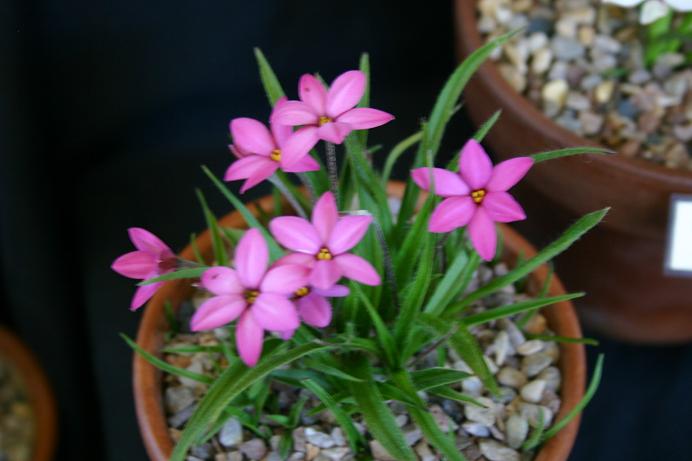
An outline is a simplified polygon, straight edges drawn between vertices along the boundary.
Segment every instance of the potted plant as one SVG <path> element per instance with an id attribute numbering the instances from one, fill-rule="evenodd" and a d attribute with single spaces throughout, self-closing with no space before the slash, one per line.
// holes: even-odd
<path id="1" fill-rule="evenodd" d="M 8 459 L 14 461 L 50 461 L 54 454 L 57 432 L 55 403 L 51 389 L 40 366 L 31 352 L 13 333 L 4 327 L 0 327 L 0 410 L 0 438 L 3 442 L 0 446 L 0 459 Z"/>
<path id="2" fill-rule="evenodd" d="M 217 221 L 199 194 L 209 228 L 177 256 L 158 237 L 143 229 L 129 229 L 136 250 L 117 258 L 112 269 L 128 277 L 142 280 L 130 306 L 136 310 L 150 298 L 136 341 L 124 338 L 135 351 L 134 378 L 138 420 L 151 459 L 382 460 L 463 459 L 519 460 L 522 455 L 542 460 L 566 460 L 576 435 L 579 413 L 594 393 L 600 379 L 601 357 L 585 393 L 584 343 L 570 301 L 583 293 L 567 294 L 545 264 L 602 220 L 608 209 L 592 212 L 573 223 L 555 242 L 538 252 L 502 223 L 525 219 L 521 206 L 507 192 L 537 163 L 570 154 L 603 151 L 591 148 L 550 151 L 493 165 L 479 143 L 495 122 L 491 119 L 445 169 L 433 167 L 442 136 L 467 80 L 494 48 L 511 37 L 510 33 L 481 48 L 453 72 L 422 130 L 393 148 L 381 173 L 372 166 L 365 130 L 389 123 L 392 115 L 368 106 L 368 59 L 364 54 L 359 70 L 344 72 L 328 87 L 316 76 L 304 74 L 299 83 L 300 100 L 289 101 L 262 53 L 257 51 L 262 80 L 273 108 L 269 128 L 254 119 L 238 118 L 231 121 L 232 151 L 237 158 L 226 173 L 225 180 L 244 180 L 242 192 L 266 179 L 275 185 L 274 195 L 245 205 L 207 168 L 205 172 L 237 211 Z M 388 181 L 393 164 L 416 143 L 411 177 L 404 185 Z M 326 169 L 313 148 L 324 140 Z M 305 187 L 298 190 L 285 175 L 295 172 Z M 338 169 L 337 144 L 344 147 L 342 166 Z"/>
<path id="3" fill-rule="evenodd" d="M 689 152 L 690 120 L 689 69 L 679 62 L 685 38 L 689 39 L 690 17 L 670 12 L 649 25 L 640 25 L 638 12 L 598 1 L 571 2 L 563 1 L 472 2 L 456 1 L 457 44 L 460 55 L 465 56 L 484 42 L 483 32 L 503 30 L 504 24 L 488 16 L 497 13 L 507 24 L 528 26 L 496 56 L 498 61 L 486 63 L 470 83 L 465 102 L 471 118 L 479 124 L 500 107 L 503 111 L 497 130 L 490 134 L 487 141 L 501 158 L 544 147 L 557 148 L 586 144 L 605 146 L 623 155 L 565 159 L 538 166 L 519 193 L 531 213 L 552 218 L 542 235 L 553 234 L 562 222 L 607 202 L 613 209 L 605 224 L 585 238 L 578 251 L 568 252 L 561 259 L 561 274 L 567 284 L 587 288 L 591 297 L 580 306 L 580 312 L 594 327 L 628 341 L 673 342 L 692 339 L 692 320 L 687 313 L 692 287 L 686 279 L 663 273 L 670 195 L 692 193 L 692 173 Z M 650 20 L 651 6 L 662 7 L 663 2 L 646 2 L 644 20 Z M 591 270 L 585 270 L 597 255 L 600 263 Z"/>

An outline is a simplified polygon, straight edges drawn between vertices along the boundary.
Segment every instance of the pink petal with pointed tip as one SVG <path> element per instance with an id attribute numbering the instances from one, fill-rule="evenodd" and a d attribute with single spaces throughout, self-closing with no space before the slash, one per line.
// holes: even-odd
<path id="1" fill-rule="evenodd" d="M 335 198 L 331 192 L 325 192 L 319 199 L 314 206 L 312 214 L 312 222 L 322 242 L 327 242 L 338 219 L 338 212 Z"/>
<path id="2" fill-rule="evenodd" d="M 259 174 L 264 174 L 267 172 L 271 172 L 267 177 L 274 173 L 277 164 L 269 158 L 257 155 L 249 155 L 233 162 L 226 171 L 224 178 L 225 181 L 230 181 L 250 178 Z"/>
<path id="3" fill-rule="evenodd" d="M 350 292 L 349 288 L 343 285 L 335 285 L 327 289 L 322 289 L 313 287 L 312 291 L 317 294 L 326 297 L 343 297 L 348 296 Z"/>
<path id="4" fill-rule="evenodd" d="M 133 244 L 138 250 L 150 253 L 157 256 L 164 251 L 170 251 L 170 248 L 154 234 L 142 228 L 133 227 L 128 229 L 129 238 Z"/>
<path id="5" fill-rule="evenodd" d="M 494 258 L 496 252 L 497 242 L 497 235 L 495 225 L 486 212 L 483 207 L 479 207 L 470 222 L 468 228 L 469 236 L 474 247 L 483 260 L 490 261 Z"/>
<path id="6" fill-rule="evenodd" d="M 112 270 L 128 278 L 144 280 L 157 273 L 157 260 L 155 256 L 148 252 L 142 251 L 133 251 L 120 256 L 111 265 Z"/>
<path id="7" fill-rule="evenodd" d="M 215 329 L 225 325 L 237 319 L 246 307 L 247 303 L 243 297 L 237 295 L 223 296 L 215 296 L 203 302 L 195 312 L 191 320 L 190 327 L 192 331 L 199 331 Z"/>
<path id="8" fill-rule="evenodd" d="M 263 169 L 249 176 L 247 180 L 243 184 L 240 190 L 240 193 L 244 193 L 251 188 L 272 176 L 279 167 L 278 163 L 272 161 L 270 165 Z"/>
<path id="9" fill-rule="evenodd" d="M 138 287 L 132 299 L 130 308 L 133 312 L 138 309 L 148 301 L 155 293 L 162 284 L 162 282 L 156 282 L 151 284 Z"/>
<path id="10" fill-rule="evenodd" d="M 492 162 L 483 148 L 477 141 L 470 139 L 462 149 L 460 159 L 460 174 L 465 183 L 473 190 L 481 189 L 485 187 L 491 176 L 493 169 Z"/>
<path id="11" fill-rule="evenodd" d="M 264 330 L 257 324 L 249 310 L 241 316 L 236 328 L 236 344 L 240 357 L 244 363 L 250 367 L 255 366 L 261 355 L 263 343 Z"/>
<path id="12" fill-rule="evenodd" d="M 351 249 L 359 243 L 367 231 L 372 220 L 372 216 L 344 216 L 338 220 L 334 227 L 327 245 L 333 255 L 338 255 Z"/>
<path id="13" fill-rule="evenodd" d="M 271 123 L 293 126 L 304 125 L 310 125 L 317 124 L 320 116 L 314 112 L 310 106 L 301 101 L 288 101 L 281 106 L 281 107 L 274 110 L 271 117 Z"/>
<path id="14" fill-rule="evenodd" d="M 347 124 L 339 122 L 330 122 L 323 125 L 318 128 L 318 134 L 319 138 L 328 142 L 335 144 L 341 144 L 345 138 L 352 130 L 351 126 Z"/>
<path id="15" fill-rule="evenodd" d="M 534 162 L 532 158 L 528 157 L 517 157 L 498 163 L 494 168 L 491 177 L 486 186 L 487 191 L 502 192 L 507 191 L 521 180 L 526 174 L 532 166 Z"/>
<path id="16" fill-rule="evenodd" d="M 331 322 L 332 316 L 332 308 L 329 302 L 323 297 L 316 294 L 312 293 L 299 299 L 297 303 L 299 313 L 302 320 L 309 325 L 318 328 L 324 328 Z"/>
<path id="17" fill-rule="evenodd" d="M 293 128 L 288 125 L 270 122 L 270 130 L 274 140 L 277 147 L 282 148 L 284 143 L 293 132 Z M 270 120 L 273 120 L 274 116 L 274 112 L 283 107 L 288 100 L 285 95 L 277 100 L 272 111 L 272 115 L 270 116 Z"/>
<path id="18" fill-rule="evenodd" d="M 486 211 L 490 219 L 497 222 L 507 223 L 526 219 L 526 215 L 520 204 L 507 192 L 489 192 L 485 197 L 481 205 Z"/>
<path id="19" fill-rule="evenodd" d="M 307 127 L 299 130 L 289 136 L 284 143 L 281 150 L 281 165 L 283 169 L 289 168 L 306 156 L 319 140 L 318 136 L 317 129 L 313 127 Z"/>
<path id="20" fill-rule="evenodd" d="M 322 243 L 317 232 L 311 223 L 302 218 L 289 216 L 275 218 L 271 221 L 269 226 L 272 234 L 279 243 L 290 250 L 310 254 L 316 254 L 320 249 Z"/>
<path id="21" fill-rule="evenodd" d="M 314 286 L 320 289 L 327 289 L 333 286 L 342 276 L 342 272 L 335 262 L 335 260 L 316 260 L 310 276 L 309 283 Z"/>
<path id="22" fill-rule="evenodd" d="M 310 269 L 303 265 L 280 265 L 269 269 L 266 274 L 260 286 L 261 292 L 277 293 L 286 295 L 290 295 L 300 288 L 305 287 L 308 283 L 308 277 L 310 273 Z"/>
<path id="23" fill-rule="evenodd" d="M 332 118 L 336 118 L 344 112 L 356 106 L 365 92 L 366 78 L 363 72 L 356 70 L 352 70 L 342 74 L 335 79 L 330 87 L 327 95 L 326 110 L 327 115 Z"/>
<path id="24" fill-rule="evenodd" d="M 290 173 L 296 173 L 312 171 L 317 171 L 321 168 L 318 162 L 308 154 L 298 161 L 294 163 L 290 166 L 282 168 L 284 171 Z"/>
<path id="25" fill-rule="evenodd" d="M 326 114 L 326 109 L 327 91 L 321 82 L 311 74 L 304 74 L 299 81 L 299 94 L 300 100 L 310 106 L 313 111 L 318 114 Z"/>
<path id="26" fill-rule="evenodd" d="M 468 187 L 458 174 L 441 168 L 432 168 L 432 174 L 435 190 L 435 194 L 444 197 L 468 195 L 470 191 Z M 430 191 L 431 187 L 430 182 L 431 168 L 424 167 L 412 170 L 411 175 L 414 182 L 423 190 Z"/>
<path id="27" fill-rule="evenodd" d="M 472 218 L 478 207 L 469 196 L 464 197 L 451 197 L 444 200 L 436 207 L 431 216 L 429 223 L 429 232 L 444 233 L 449 232 L 460 227 L 466 226 Z"/>
<path id="28" fill-rule="evenodd" d="M 239 294 L 245 290 L 237 274 L 233 269 L 226 267 L 219 266 L 217 267 L 213 267 L 205 271 L 201 278 L 201 285 L 210 292 L 216 295 L 220 295 Z"/>
<path id="29" fill-rule="evenodd" d="M 345 112 L 336 119 L 339 122 L 347 123 L 352 129 L 356 130 L 369 129 L 383 125 L 394 119 L 393 115 L 377 109 L 369 108 L 355 108 Z"/>
<path id="30" fill-rule="evenodd" d="M 354 280 L 367 285 L 378 285 L 381 283 L 381 279 L 371 264 L 364 259 L 356 255 L 347 253 L 337 256 L 334 260 L 341 270 L 344 277 Z"/>
<path id="31" fill-rule="evenodd" d="M 273 150 L 277 147 L 270 132 L 264 124 L 254 119 L 248 118 L 237 118 L 232 120 L 230 126 L 234 144 L 239 146 L 244 152 L 265 156 L 269 156 Z"/>
<path id="32" fill-rule="evenodd" d="M 304 266 L 310 269 L 314 266 L 315 259 L 313 255 L 302 253 L 291 253 L 284 256 L 279 259 L 280 260 L 275 261 L 274 266 L 279 266 L 291 264 L 300 265 Z"/>
<path id="33" fill-rule="evenodd" d="M 280 331 L 293 330 L 299 327 L 300 321 L 294 304 L 285 296 L 272 293 L 261 293 L 254 302 L 251 308 L 252 315 L 257 324 L 266 330 L 275 331 Z"/>
<path id="34" fill-rule="evenodd" d="M 249 229 L 240 240 L 236 248 L 234 260 L 237 274 L 241 282 L 245 288 L 257 288 L 265 274 L 267 267 L 269 257 L 267 244 L 259 229 Z"/>

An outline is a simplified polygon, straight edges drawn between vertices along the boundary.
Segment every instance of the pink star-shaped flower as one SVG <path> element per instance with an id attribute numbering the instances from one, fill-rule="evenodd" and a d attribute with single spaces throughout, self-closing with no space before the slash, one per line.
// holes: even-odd
<path id="1" fill-rule="evenodd" d="M 419 168 L 412 171 L 412 180 L 423 189 L 429 191 L 431 172 L 434 180 L 435 194 L 445 198 L 435 209 L 430 219 L 429 228 L 431 232 L 444 233 L 468 225 L 468 234 L 475 249 L 484 260 L 489 261 L 495 256 L 497 241 L 495 222 L 507 223 L 526 219 L 524 210 L 507 191 L 523 178 L 533 164 L 533 159 L 529 157 L 517 157 L 502 162 L 493 167 L 490 159 L 480 144 L 474 140 L 469 140 L 462 149 L 460 159 L 460 170 L 459 174 L 438 168 Z"/>
<path id="2" fill-rule="evenodd" d="M 373 108 L 355 108 L 365 92 L 366 76 L 362 71 L 352 70 L 342 74 L 335 79 L 327 91 L 324 86 L 315 76 L 308 74 L 303 75 L 299 82 L 299 95 L 300 101 L 288 101 L 279 108 L 275 109 L 271 117 L 272 123 L 294 126 L 302 125 L 313 136 L 314 144 L 320 139 L 336 144 L 341 144 L 347 135 L 354 130 L 368 129 L 383 125 L 395 118 L 390 114 Z"/>

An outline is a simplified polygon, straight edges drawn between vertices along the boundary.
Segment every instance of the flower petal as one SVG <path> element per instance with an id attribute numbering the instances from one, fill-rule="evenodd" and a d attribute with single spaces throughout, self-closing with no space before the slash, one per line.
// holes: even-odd
<path id="1" fill-rule="evenodd" d="M 313 287 L 312 291 L 317 294 L 326 297 L 344 297 L 349 295 L 350 291 L 348 287 L 343 285 L 335 285 L 327 289 L 322 289 Z"/>
<path id="2" fill-rule="evenodd" d="M 299 94 L 300 100 L 310 106 L 316 114 L 326 114 L 326 109 L 327 91 L 322 83 L 314 76 L 310 74 L 304 74 L 299 81 Z"/>
<path id="3" fill-rule="evenodd" d="M 203 302 L 195 312 L 191 320 L 190 327 L 192 331 L 198 331 L 209 330 L 223 326 L 237 319 L 244 310 L 247 304 L 244 298 L 238 295 L 225 296 L 215 296 Z"/>
<path id="4" fill-rule="evenodd" d="M 132 299 L 130 309 L 133 311 L 138 309 L 148 301 L 155 293 L 158 289 L 163 283 L 161 282 L 156 282 L 151 284 L 138 287 Z"/>
<path id="5" fill-rule="evenodd" d="M 277 332 L 280 337 L 285 341 L 289 340 L 290 339 L 294 336 L 296 330 L 289 330 L 285 331 Z"/>
<path id="6" fill-rule="evenodd" d="M 322 243 L 317 232 L 311 223 L 302 218 L 291 216 L 285 216 L 272 219 L 269 225 L 272 234 L 279 243 L 290 250 L 308 254 L 315 254 L 320 250 Z"/>
<path id="7" fill-rule="evenodd" d="M 362 239 L 372 221 L 372 216 L 344 216 L 338 220 L 331 233 L 327 246 L 333 255 L 338 255 L 349 250 L 358 244 Z"/>
<path id="8" fill-rule="evenodd" d="M 389 122 L 395 118 L 392 114 L 376 109 L 370 108 L 355 108 L 345 112 L 335 119 L 339 122 L 347 123 L 352 129 L 356 130 L 369 129 L 383 125 Z"/>
<path id="9" fill-rule="evenodd" d="M 270 122 L 270 128 L 272 135 L 277 147 L 282 148 L 284 143 L 293 132 L 293 128 L 288 125 Z M 288 100 L 285 95 L 277 100 L 272 111 L 272 115 L 270 117 L 270 121 L 274 118 L 273 116 L 274 112 L 281 108 Z"/>
<path id="10" fill-rule="evenodd" d="M 240 189 L 240 193 L 244 193 L 251 188 L 272 176 L 279 166 L 277 162 L 272 161 L 271 165 L 262 170 L 255 173 L 249 176 Z"/>
<path id="11" fill-rule="evenodd" d="M 309 283 L 315 287 L 322 289 L 327 289 L 333 286 L 342 276 L 342 272 L 335 262 L 335 260 L 316 260 L 310 275 Z"/>
<path id="12" fill-rule="evenodd" d="M 252 315 L 257 324 L 266 330 L 275 331 L 280 331 L 293 330 L 299 327 L 300 321 L 294 304 L 285 296 L 272 293 L 261 293 L 254 302 L 251 308 Z"/>
<path id="13" fill-rule="evenodd" d="M 526 219 L 525 212 L 519 203 L 507 192 L 490 192 L 485 197 L 483 201 L 482 206 L 486 211 L 491 221 L 507 223 Z"/>
<path id="14" fill-rule="evenodd" d="M 157 256 L 164 252 L 170 252 L 170 248 L 154 234 L 142 228 L 133 227 L 128 229 L 128 234 L 131 241 L 138 250 L 150 253 Z"/>
<path id="15" fill-rule="evenodd" d="M 290 253 L 282 257 L 278 260 L 274 262 L 274 266 L 279 266 L 291 264 L 304 266 L 310 269 L 314 266 L 315 259 L 313 255 L 302 253 Z"/>
<path id="16" fill-rule="evenodd" d="M 307 155 L 319 140 L 318 135 L 318 130 L 313 127 L 305 127 L 290 135 L 283 144 L 281 150 L 281 165 L 283 169 L 290 167 Z"/>
<path id="17" fill-rule="evenodd" d="M 444 233 L 449 232 L 460 227 L 466 226 L 470 221 L 476 211 L 477 206 L 469 196 L 463 197 L 451 197 L 444 200 L 436 207 L 431 216 L 429 223 L 429 232 Z"/>
<path id="18" fill-rule="evenodd" d="M 286 172 L 291 173 L 295 173 L 313 171 L 317 171 L 321 168 L 318 162 L 308 154 L 296 162 L 287 167 L 281 168 Z"/>
<path id="19" fill-rule="evenodd" d="M 470 222 L 468 228 L 469 236 L 474 247 L 483 260 L 490 261 L 494 258 L 496 252 L 497 240 L 497 235 L 494 223 L 490 218 L 483 207 L 479 207 Z"/>
<path id="20" fill-rule="evenodd" d="M 356 255 L 347 253 L 337 256 L 334 260 L 341 270 L 344 277 L 354 280 L 367 285 L 378 285 L 381 283 L 381 279 L 371 264 L 364 259 Z"/>
<path id="21" fill-rule="evenodd" d="M 262 352 L 264 331 L 255 321 L 249 309 L 241 316 L 236 329 L 236 344 L 240 357 L 245 364 L 252 367 L 256 364 L 260 357 Z"/>
<path id="22" fill-rule="evenodd" d="M 271 116 L 271 123 L 276 124 L 293 126 L 304 125 L 310 125 L 317 124 L 319 119 L 319 115 L 315 113 L 309 105 L 301 101 L 287 101 L 279 107 L 275 109 Z"/>
<path id="23" fill-rule="evenodd" d="M 286 295 L 290 295 L 300 288 L 307 285 L 310 272 L 309 268 L 303 265 L 288 265 L 284 264 L 272 268 L 268 270 L 260 286 L 261 292 L 277 293 Z"/>
<path id="24" fill-rule="evenodd" d="M 527 173 L 534 163 L 533 159 L 529 157 L 518 157 L 503 161 L 494 166 L 490 179 L 485 187 L 489 191 L 506 191 L 518 183 Z"/>
<path id="25" fill-rule="evenodd" d="M 126 277 L 134 279 L 139 279 L 143 280 L 155 275 L 157 270 L 157 260 L 155 256 L 148 252 L 142 251 L 133 251 L 120 256 L 111 265 L 112 270 Z"/>
<path id="26" fill-rule="evenodd" d="M 476 141 L 472 139 L 466 143 L 462 149 L 460 159 L 460 174 L 465 183 L 473 190 L 481 189 L 485 187 L 492 174 L 493 168 L 489 157 L 481 145 Z"/>
<path id="27" fill-rule="evenodd" d="M 236 118 L 231 121 L 230 126 L 234 144 L 240 147 L 245 152 L 265 156 L 269 156 L 277 146 L 270 132 L 264 124 L 254 119 L 248 118 Z"/>
<path id="28" fill-rule="evenodd" d="M 313 209 L 311 220 L 318 234 L 323 242 L 328 242 L 333 229 L 338 219 L 338 212 L 335 197 L 331 192 L 325 192 L 316 203 Z"/>
<path id="29" fill-rule="evenodd" d="M 236 248 L 234 260 L 237 274 L 241 282 L 245 288 L 257 288 L 265 274 L 267 267 L 269 257 L 267 244 L 264 238 L 258 229 L 249 229 L 240 240 Z"/>
<path id="30" fill-rule="evenodd" d="M 220 266 L 209 268 L 204 272 L 201 278 L 201 285 L 207 290 L 216 295 L 220 295 L 239 294 L 245 290 L 236 272 L 231 268 Z"/>
<path id="31" fill-rule="evenodd" d="M 276 163 L 269 158 L 257 155 L 249 155 L 233 162 L 227 170 L 224 177 L 224 180 L 229 181 L 245 179 L 261 174 L 270 173 L 266 176 L 268 177 L 276 170 Z"/>
<path id="32" fill-rule="evenodd" d="M 311 326 L 319 328 L 324 328 L 331 322 L 332 316 L 332 308 L 329 302 L 323 297 L 315 293 L 311 293 L 297 301 L 298 310 L 301 318 L 304 322 Z"/>
<path id="33" fill-rule="evenodd" d="M 332 118 L 336 118 L 344 112 L 356 106 L 365 92 L 366 78 L 363 72 L 356 70 L 352 70 L 342 74 L 335 79 L 330 87 L 327 95 L 326 110 L 327 115 Z"/>
<path id="34" fill-rule="evenodd" d="M 318 134 L 319 138 L 332 143 L 337 144 L 341 144 L 345 138 L 352 130 L 351 126 L 347 124 L 339 122 L 330 122 L 323 125 L 318 128 Z"/>
<path id="35" fill-rule="evenodd" d="M 435 194 L 444 197 L 468 195 L 470 191 L 469 188 L 461 178 L 459 174 L 440 168 L 430 168 L 425 167 L 412 170 L 411 175 L 414 182 L 423 190 L 430 191 L 430 171 L 431 169 L 435 188 Z"/>

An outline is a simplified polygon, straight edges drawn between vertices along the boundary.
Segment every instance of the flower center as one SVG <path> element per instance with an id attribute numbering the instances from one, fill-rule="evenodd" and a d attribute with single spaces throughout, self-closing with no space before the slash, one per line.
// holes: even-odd
<path id="1" fill-rule="evenodd" d="M 277 162 L 280 162 L 281 160 L 281 150 L 279 149 L 275 149 L 271 152 L 270 157 L 271 159 Z"/>
<path id="2" fill-rule="evenodd" d="M 256 300 L 260 293 L 256 290 L 246 290 L 244 294 L 244 296 L 248 304 L 253 304 Z"/>
<path id="3" fill-rule="evenodd" d="M 485 189 L 479 189 L 471 192 L 471 197 L 476 204 L 480 204 L 483 200 L 486 195 L 486 193 Z"/>
<path id="4" fill-rule="evenodd" d="M 318 260 L 330 260 L 332 259 L 332 255 L 330 251 L 325 247 L 324 247 L 317 253 L 316 258 Z"/>
<path id="5" fill-rule="evenodd" d="M 332 120 L 330 117 L 326 116 L 320 116 L 318 123 L 320 127 L 321 126 L 332 121 Z"/>
<path id="6" fill-rule="evenodd" d="M 161 274 L 174 270 L 177 266 L 177 259 L 174 257 L 166 257 L 159 260 L 158 265 L 159 270 Z"/>
<path id="7" fill-rule="evenodd" d="M 308 295 L 310 292 L 310 288 L 306 286 L 304 287 L 302 287 L 295 291 L 295 296 L 298 298 L 304 297 Z"/>

